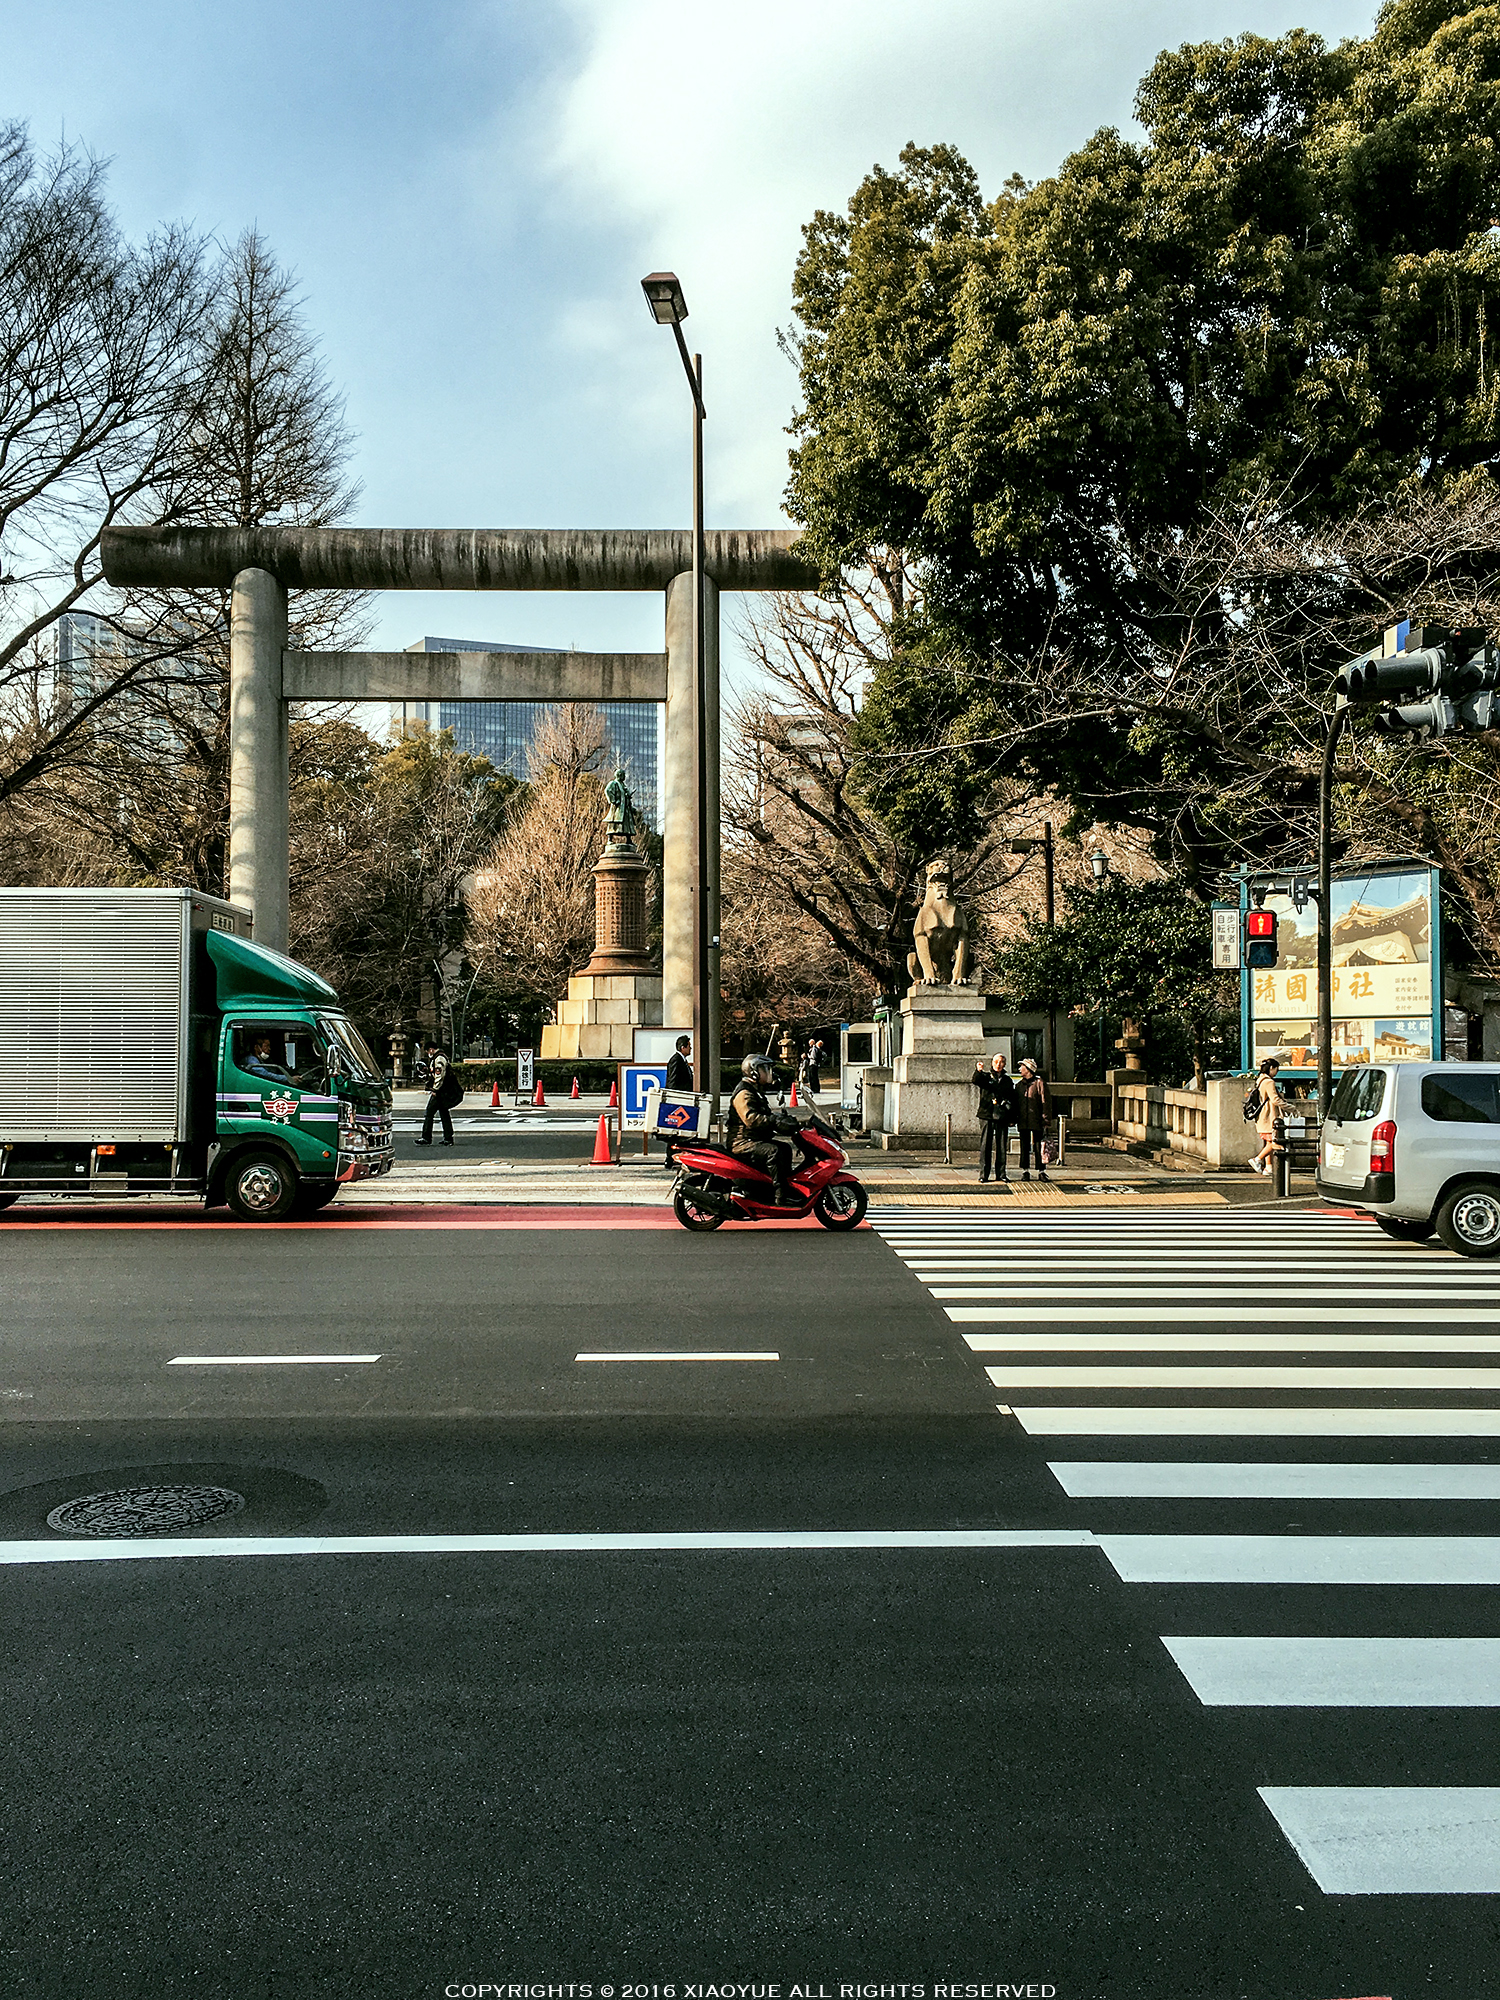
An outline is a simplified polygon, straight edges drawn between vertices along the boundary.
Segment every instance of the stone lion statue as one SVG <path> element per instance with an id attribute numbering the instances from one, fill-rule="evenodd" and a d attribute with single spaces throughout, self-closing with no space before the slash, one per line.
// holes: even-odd
<path id="1" fill-rule="evenodd" d="M 925 895 L 914 923 L 914 950 L 907 958 L 908 969 L 914 985 L 967 985 L 969 953 L 967 916 L 952 896 L 952 870 L 949 863 L 941 857 L 927 865 Z"/>

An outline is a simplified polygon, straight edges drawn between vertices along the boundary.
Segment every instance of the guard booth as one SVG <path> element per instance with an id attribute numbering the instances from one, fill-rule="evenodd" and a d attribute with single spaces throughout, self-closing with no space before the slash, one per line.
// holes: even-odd
<path id="1" fill-rule="evenodd" d="M 840 1030 L 840 1108 L 850 1112 L 858 1108 L 861 1100 L 860 1079 L 865 1068 L 880 1066 L 882 1059 L 882 1024 L 871 1022 L 842 1024 Z"/>

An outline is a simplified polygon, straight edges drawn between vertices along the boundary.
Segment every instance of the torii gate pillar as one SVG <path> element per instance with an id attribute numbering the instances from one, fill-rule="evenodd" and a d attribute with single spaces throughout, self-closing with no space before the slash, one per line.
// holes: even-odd
<path id="1" fill-rule="evenodd" d="M 231 590 L 229 722 L 229 900 L 253 911 L 255 940 L 282 952 L 287 951 L 289 918 L 289 713 L 283 694 L 283 655 L 288 631 L 286 587 L 264 569 L 250 568 L 237 572 Z"/>
<path id="2" fill-rule="evenodd" d="M 693 648 L 693 577 L 691 571 L 674 576 L 666 592 L 667 688 L 663 782 L 663 1022 L 666 1027 L 689 1028 L 693 1020 L 694 966 L 693 895 L 699 881 L 694 766 L 696 707 Z M 705 1026 L 709 1049 L 717 1049 L 719 1020 L 720 742 L 719 590 L 713 579 L 704 577 L 706 852 L 704 856 L 705 931 L 710 941 L 707 992 L 710 1014 Z"/>

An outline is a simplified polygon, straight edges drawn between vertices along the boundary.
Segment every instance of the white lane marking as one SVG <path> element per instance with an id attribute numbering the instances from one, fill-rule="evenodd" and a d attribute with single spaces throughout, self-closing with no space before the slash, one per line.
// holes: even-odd
<path id="1" fill-rule="evenodd" d="M 301 1365 L 370 1364 L 382 1359 L 381 1354 L 314 1354 L 284 1355 L 255 1355 L 177 1356 L 168 1361 L 167 1366 L 256 1366 Z"/>
<path id="2" fill-rule="evenodd" d="M 1037 1351 L 1116 1352 L 1407 1352 L 1428 1355 L 1443 1353 L 1500 1353 L 1500 1335 L 1427 1334 L 1413 1337 L 1405 1334 L 1263 1333 L 1250 1331 L 1233 1333 L 1151 1333 L 1147 1334 L 1083 1333 L 965 1334 L 964 1341 L 972 1351 L 984 1353 Z"/>
<path id="3" fill-rule="evenodd" d="M 1500 1500 L 1500 1465 L 1333 1463 L 1240 1463 L 1189 1461 L 1087 1461 L 1049 1462 L 1049 1470 L 1070 1497 L 1294 1498 L 1301 1499 Z"/>
<path id="4" fill-rule="evenodd" d="M 607 1352 L 577 1352 L 575 1362 L 582 1363 L 699 1361 L 704 1362 L 775 1362 L 780 1360 L 779 1352 L 761 1351 L 630 1351 Z"/>
<path id="5" fill-rule="evenodd" d="M 0 1541 L 0 1565 L 29 1565 L 67 1562 L 156 1560 L 176 1558 L 253 1556 L 514 1553 L 564 1554 L 590 1553 L 862 1550 L 1052 1548 L 1094 1548 L 1097 1538 L 1088 1530 L 981 1530 L 762 1531 L 441 1535 L 437 1534 L 315 1538 L 238 1537 L 154 1538 L 149 1541 Z"/>
<path id="6" fill-rule="evenodd" d="M 991 1366 L 985 1371 L 996 1387 L 1055 1388 L 1230 1388 L 1489 1390 L 1500 1388 L 1500 1370 L 1481 1368 L 1286 1366 L 1137 1366 Z"/>
<path id="7" fill-rule="evenodd" d="M 1122 1581 L 1167 1584 L 1486 1585 L 1500 1582 L 1500 1537 L 1222 1536 L 1163 1535 L 1117 1536 L 1105 1534 L 1096 1538 Z"/>
<path id="8" fill-rule="evenodd" d="M 1489 1638 L 1237 1637 L 1165 1636 L 1162 1641 L 1204 1706 L 1379 1707 L 1492 1707 L 1500 1704 L 1500 1640 Z"/>
<path id="9" fill-rule="evenodd" d="M 1239 1311 L 1254 1324 L 1337 1324 L 1346 1327 L 1356 1315 L 1362 1324 L 1449 1326 L 1457 1316 L 1465 1323 L 1500 1324 L 1500 1309 L 1461 1307 L 1449 1300 L 1449 1311 L 1361 1310 L 1356 1314 L 1347 1308 L 1320 1308 L 1298 1304 L 1278 1305 L 1246 1300 L 1241 1292 Z M 1143 1324 L 1177 1321 L 1224 1323 L 1225 1311 L 1207 1306 L 1161 1306 L 1069 1305 L 1055 1309 L 1027 1303 L 1024 1316 L 1031 1325 Z M 946 1305 L 943 1310 L 955 1324 L 1003 1324 L 1017 1316 L 1014 1308 Z"/>
<path id="10" fill-rule="evenodd" d="M 1500 1410 L 1423 1408 L 1213 1408 L 1178 1406 L 1067 1407 L 1059 1406 L 1016 1407 L 1013 1413 L 1028 1434 L 1056 1436 L 1230 1436 L 1235 1435 L 1333 1437 L 1380 1436 L 1405 1437 L 1500 1437 Z"/>
<path id="11" fill-rule="evenodd" d="M 1259 1794 L 1320 1889 L 1329 1895 L 1486 1894 L 1500 1893 L 1500 1788 L 1389 1788 L 1259 1787 Z"/>

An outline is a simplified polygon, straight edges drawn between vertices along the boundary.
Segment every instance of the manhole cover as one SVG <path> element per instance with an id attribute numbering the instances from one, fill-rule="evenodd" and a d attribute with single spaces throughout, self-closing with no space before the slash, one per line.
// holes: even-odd
<path id="1" fill-rule="evenodd" d="M 45 1518 L 53 1530 L 66 1535 L 117 1538 L 142 1537 L 186 1531 L 239 1512 L 247 1505 L 244 1496 L 224 1486 L 171 1484 L 117 1488 L 69 1500 L 51 1510 Z"/>

